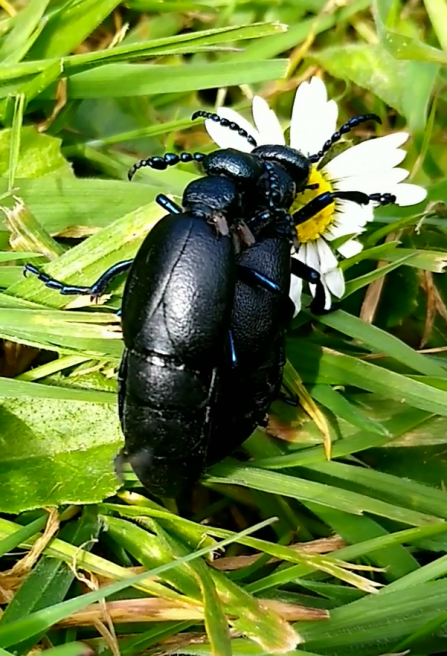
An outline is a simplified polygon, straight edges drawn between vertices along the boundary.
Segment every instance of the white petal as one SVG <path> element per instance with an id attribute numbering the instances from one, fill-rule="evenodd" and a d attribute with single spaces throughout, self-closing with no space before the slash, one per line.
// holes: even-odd
<path id="1" fill-rule="evenodd" d="M 326 140 L 330 138 L 335 131 L 338 112 L 337 104 L 332 100 L 327 102 L 327 92 L 323 81 L 318 78 L 314 77 L 308 82 L 303 82 L 298 88 L 295 96 L 292 113 L 290 131 L 290 145 L 306 155 L 313 154 L 319 151 Z"/>
<path id="2" fill-rule="evenodd" d="M 331 308 L 332 300 L 330 292 L 325 282 L 323 277 L 322 280 L 325 296 L 324 310 L 328 310 Z M 316 286 L 310 283 L 309 288 L 312 295 L 313 296 L 315 296 L 316 288 Z"/>
<path id="3" fill-rule="evenodd" d="M 302 290 L 303 284 L 303 280 L 294 275 L 291 275 L 291 281 L 290 286 L 289 295 L 295 306 L 294 317 L 300 312 L 302 303 L 301 302 Z"/>
<path id="4" fill-rule="evenodd" d="M 352 239 L 345 242 L 345 243 L 338 247 L 338 251 L 343 257 L 348 258 L 355 256 L 363 250 L 363 245 L 356 240 Z"/>
<path id="5" fill-rule="evenodd" d="M 333 269 L 338 267 L 338 262 L 336 257 L 334 253 L 328 244 L 322 239 L 317 239 L 315 243 L 318 252 L 319 264 L 319 269 L 320 273 L 325 274 Z"/>
<path id="6" fill-rule="evenodd" d="M 401 206 L 407 206 L 417 204 L 421 202 L 426 198 L 427 194 L 427 190 L 417 185 L 409 184 L 406 183 L 402 184 L 398 184 L 395 188 L 391 193 L 395 193 L 397 200 L 397 204 Z"/>
<path id="7" fill-rule="evenodd" d="M 253 146 L 249 144 L 246 138 L 242 137 L 236 132 L 229 129 L 208 118 L 205 122 L 205 127 L 212 140 L 221 148 L 233 148 L 245 152 L 252 152 Z M 216 113 L 220 116 L 236 123 L 258 142 L 259 136 L 257 131 L 246 119 L 233 109 L 222 107 Z"/>
<path id="8" fill-rule="evenodd" d="M 324 169 L 332 180 L 339 180 L 346 177 L 360 174 L 365 175 L 390 169 L 398 165 L 405 158 L 406 152 L 398 148 L 408 139 L 408 133 L 395 133 L 383 137 L 375 138 L 360 143 L 346 150 L 329 162 Z"/>
<path id="9" fill-rule="evenodd" d="M 395 185 L 401 182 L 408 177 L 409 173 L 406 169 L 400 168 L 393 168 L 368 175 L 355 175 L 341 179 L 334 185 L 334 190 L 352 191 L 353 190 L 363 192 L 367 194 L 378 193 L 391 193 L 395 191 Z"/>
<path id="10" fill-rule="evenodd" d="M 344 223 L 333 223 L 332 226 L 325 231 L 324 236 L 325 239 L 330 242 L 336 239 L 350 235 L 358 235 L 365 231 L 364 227 L 357 224 L 353 224 L 350 222 L 346 222 Z"/>
<path id="11" fill-rule="evenodd" d="M 361 205 L 351 201 L 338 201 L 337 205 L 336 224 L 338 228 L 338 236 L 355 233 L 369 222 L 373 220 L 374 216 L 374 211 L 373 204 Z"/>
<path id="12" fill-rule="evenodd" d="M 344 295 L 345 289 L 345 283 L 343 273 L 339 267 L 333 269 L 327 273 L 323 277 L 323 281 L 333 295 L 340 299 Z"/>
<path id="13" fill-rule="evenodd" d="M 309 241 L 300 248 L 299 253 L 302 257 L 304 262 L 309 266 L 314 269 L 320 272 L 320 263 L 318 254 L 318 250 L 315 242 Z"/>
<path id="14" fill-rule="evenodd" d="M 275 112 L 271 109 L 266 101 L 261 96 L 254 96 L 252 103 L 252 110 L 253 118 L 259 134 L 257 139 L 258 145 L 269 144 L 278 144 L 285 145 L 285 140 L 282 128 Z"/>
<path id="15" fill-rule="evenodd" d="M 352 226 L 347 223 L 349 222 L 343 223 L 345 222 L 340 223 L 334 222 L 331 226 L 327 228 L 324 234 L 324 238 L 329 241 L 332 241 L 341 237 L 349 235 L 357 234 L 357 231 L 361 229 L 359 226 Z"/>

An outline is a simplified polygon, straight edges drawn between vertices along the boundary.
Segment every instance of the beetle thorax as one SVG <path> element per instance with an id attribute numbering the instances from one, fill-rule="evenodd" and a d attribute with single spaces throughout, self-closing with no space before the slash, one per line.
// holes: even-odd
<path id="1" fill-rule="evenodd" d="M 297 190 L 303 189 L 306 185 L 308 181 L 311 169 L 311 164 L 308 158 L 299 151 L 288 146 L 278 145 L 263 145 L 255 148 L 252 152 L 253 155 L 256 155 L 262 159 L 280 164 L 291 176 L 296 185 Z"/>

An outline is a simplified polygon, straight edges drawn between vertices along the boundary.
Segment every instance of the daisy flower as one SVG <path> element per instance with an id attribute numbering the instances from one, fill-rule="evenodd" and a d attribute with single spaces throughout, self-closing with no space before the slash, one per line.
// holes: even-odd
<path id="1" fill-rule="evenodd" d="M 403 182 L 409 174 L 407 170 L 398 167 L 407 154 L 400 148 L 408 139 L 408 133 L 401 132 L 365 141 L 348 148 L 319 168 L 319 164 L 313 164 L 308 185 L 319 185 L 314 189 L 308 189 L 298 194 L 290 210 L 292 214 L 322 192 L 359 191 L 368 194 L 394 194 L 397 205 L 406 206 L 416 204 L 424 200 L 427 194 L 425 188 Z M 374 202 L 362 206 L 347 200 L 337 199 L 334 203 L 297 227 L 299 249 L 293 256 L 320 272 L 325 291 L 325 310 L 331 309 L 331 295 L 341 299 L 345 290 L 345 281 L 334 250 L 344 257 L 351 257 L 359 253 L 363 247 L 355 237 L 363 232 L 367 223 L 373 220 Z M 335 132 L 338 113 L 336 101 L 327 99 L 327 92 L 324 82 L 314 76 L 309 82 L 303 82 L 297 89 L 293 106 L 290 127 L 290 146 L 307 156 L 318 153 Z M 235 123 L 253 137 L 257 145 L 274 144 L 286 145 L 284 134 L 277 116 L 262 97 L 254 96 L 252 103 L 252 111 L 255 127 L 238 113 L 230 108 L 220 108 L 217 112 L 219 116 Z M 204 123 L 210 136 L 219 147 L 249 152 L 254 148 L 246 138 L 208 118 Z M 295 305 L 297 314 L 301 307 L 302 280 L 292 275 L 290 295 Z M 334 249 L 331 242 L 342 237 L 347 238 Z M 311 294 L 315 295 L 315 285 L 310 285 Z"/>

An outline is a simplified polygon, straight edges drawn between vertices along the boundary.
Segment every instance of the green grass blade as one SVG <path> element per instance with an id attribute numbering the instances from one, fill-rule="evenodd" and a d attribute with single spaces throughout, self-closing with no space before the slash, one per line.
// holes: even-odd
<path id="1" fill-rule="evenodd" d="M 383 369 L 372 364 L 344 354 L 301 341 L 290 341 L 289 357 L 294 365 L 299 369 L 302 377 L 305 382 L 356 386 L 362 389 L 382 395 L 386 398 L 390 398 L 431 413 L 447 416 L 447 393 L 429 386 L 421 382 L 412 380 L 403 375 L 387 370 L 385 376 Z"/>
<path id="2" fill-rule="evenodd" d="M 436 517 L 385 502 L 350 491 L 279 473 L 236 464 L 223 463 L 214 466 L 208 479 L 209 481 L 243 486 L 298 499 L 302 501 L 313 501 L 325 506 L 354 514 L 360 515 L 366 512 L 379 516 L 387 517 L 397 521 L 416 526 L 421 526 L 439 521 Z"/>
<path id="3" fill-rule="evenodd" d="M 340 310 L 336 312 L 317 317 L 320 322 L 337 330 L 357 340 L 376 353 L 384 353 L 420 373 L 430 376 L 447 377 L 447 371 L 423 355 L 417 352 L 399 339 L 375 326 L 363 321 L 359 318 Z"/>
<path id="4" fill-rule="evenodd" d="M 175 561 L 167 563 L 142 574 L 130 577 L 126 580 L 109 585 L 99 590 L 62 602 L 51 607 L 34 613 L 28 616 L 15 621 L 10 624 L 0 628 L 0 646 L 5 648 L 40 633 L 71 614 L 80 610 L 89 605 L 127 588 L 148 578 L 156 576 L 196 559 L 211 552 L 214 547 L 205 547 Z M 240 532 L 240 535 L 248 535 L 270 524 L 272 520 L 268 519 Z M 231 544 L 236 538 L 232 537 L 224 540 L 220 543 L 221 547 Z"/>
<path id="5" fill-rule="evenodd" d="M 15 98 L 13 121 L 12 125 L 10 147 L 8 186 L 8 191 L 12 191 L 14 184 L 19 157 L 21 138 L 21 130 L 23 122 L 23 114 L 25 102 L 25 98 L 24 94 L 20 93 Z"/>
<path id="6" fill-rule="evenodd" d="M 23 542 L 24 542 L 41 531 L 45 527 L 48 517 L 47 513 L 44 513 L 41 517 L 20 528 L 18 527 L 16 531 L 10 535 L 0 540 L 0 557 L 13 550 Z"/>
<path id="7" fill-rule="evenodd" d="M 287 60 L 261 60 L 246 63 L 243 68 L 225 63 L 201 64 L 191 64 L 187 66 L 169 66 L 145 64 L 134 65 L 130 64 L 108 64 L 95 69 L 74 75 L 69 78 L 67 93 L 70 99 L 147 96 L 163 93 L 181 93 L 203 89 L 238 85 L 244 83 L 252 84 L 286 77 Z M 44 97 L 50 97 L 45 92 Z"/>

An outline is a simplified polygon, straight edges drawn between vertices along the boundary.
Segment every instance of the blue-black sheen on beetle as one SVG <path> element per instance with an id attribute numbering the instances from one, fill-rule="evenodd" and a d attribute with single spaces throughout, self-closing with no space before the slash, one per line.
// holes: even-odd
<path id="1" fill-rule="evenodd" d="M 308 281 L 317 283 L 316 304 L 324 304 L 324 292 L 317 272 L 290 257 L 290 241 L 282 228 L 285 222 L 284 209 L 290 206 L 295 186 L 287 172 L 274 161 L 258 181 L 257 197 L 259 205 L 255 217 L 245 219 L 255 238 L 254 244 L 241 250 L 237 258 L 238 272 L 233 306 L 232 329 L 234 347 L 237 357 L 237 366 L 223 372 L 221 380 L 223 389 L 218 401 L 221 407 L 220 417 L 208 449 L 207 464 L 211 465 L 223 459 L 244 442 L 258 425 L 263 423 L 270 405 L 279 395 L 285 358 L 285 332 L 293 315 L 294 306 L 289 297 L 291 271 Z M 273 178 L 275 182 L 277 210 L 272 221 L 261 221 L 263 214 L 268 214 L 268 194 Z M 256 271 L 258 279 L 262 276 L 268 284 L 254 284 L 251 271 Z"/>
<path id="2" fill-rule="evenodd" d="M 218 400 L 222 408 L 219 421 L 209 445 L 206 464 L 211 465 L 221 460 L 242 444 L 263 421 L 270 405 L 279 395 L 285 358 L 285 331 L 293 315 L 293 305 L 288 296 L 290 281 L 290 243 L 281 235 L 264 237 L 260 235 L 252 246 L 243 250 L 238 257 L 238 265 L 253 269 L 276 284 L 278 291 L 274 292 L 251 283 L 250 279 L 239 274 L 235 291 L 232 320 L 232 330 L 235 350 L 237 354 L 237 367 L 226 368 L 221 376 L 222 392 Z"/>

